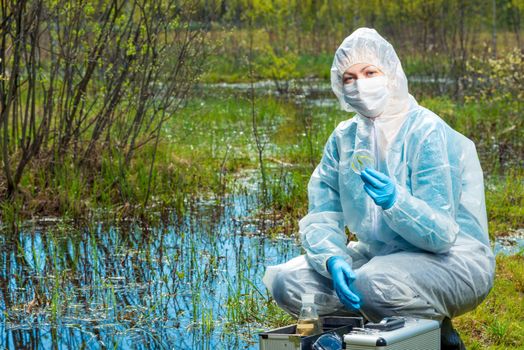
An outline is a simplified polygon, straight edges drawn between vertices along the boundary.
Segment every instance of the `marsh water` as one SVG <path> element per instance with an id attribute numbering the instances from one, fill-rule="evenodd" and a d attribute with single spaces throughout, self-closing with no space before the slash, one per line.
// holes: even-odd
<path id="1" fill-rule="evenodd" d="M 264 223 L 251 215 L 256 205 L 253 197 L 238 195 L 195 204 L 183 218 L 173 217 L 170 224 L 145 229 L 131 224 L 125 229 L 99 224 L 74 232 L 47 228 L 39 223 L 13 237 L 1 237 L 2 286 L 0 308 L 7 311 L 0 314 L 0 348 L 18 349 L 22 348 L 91 349 L 119 348 L 154 349 L 256 348 L 257 333 L 260 329 L 256 305 L 262 306 L 268 297 L 261 280 L 265 265 L 283 262 L 300 252 L 294 240 L 282 237 L 270 239 L 259 233 Z M 245 326 L 239 326 L 235 323 L 244 315 L 252 318 Z"/>
<path id="2" fill-rule="evenodd" d="M 156 225 L 146 225 L 139 222 L 108 223 L 95 220 L 80 229 L 60 220 L 40 218 L 27 223 L 15 234 L 0 234 L 0 348 L 61 349 L 258 349 L 258 334 L 265 326 L 269 296 L 261 281 L 266 266 L 286 261 L 301 253 L 296 236 L 268 235 L 268 230 L 279 219 L 260 215 L 259 179 L 250 172 L 237 175 L 243 182 L 233 194 L 187 202 L 183 213 L 172 212 L 167 219 Z M 294 95 L 293 103 L 311 108 L 336 108 L 336 100 L 330 96 L 329 86 L 321 82 L 305 81 L 300 83 L 303 93 Z M 523 248 L 520 235 L 512 246 L 498 239 L 495 250 L 512 253 Z M 267 82 L 254 86 L 259 94 L 275 92 Z M 214 89 L 247 90 L 249 84 L 208 87 Z M 436 89 L 444 89 L 448 82 L 444 81 Z M 268 147 L 269 152 L 279 153 L 277 148 Z"/>

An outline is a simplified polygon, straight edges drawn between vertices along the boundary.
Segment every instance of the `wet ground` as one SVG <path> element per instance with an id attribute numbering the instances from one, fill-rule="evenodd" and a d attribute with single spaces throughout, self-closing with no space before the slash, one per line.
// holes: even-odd
<path id="1" fill-rule="evenodd" d="M 524 254 L 524 229 L 519 229 L 509 233 L 508 235 L 497 237 L 494 243 L 494 250 L 495 254 L 503 254 L 507 255 L 520 254 Z"/>

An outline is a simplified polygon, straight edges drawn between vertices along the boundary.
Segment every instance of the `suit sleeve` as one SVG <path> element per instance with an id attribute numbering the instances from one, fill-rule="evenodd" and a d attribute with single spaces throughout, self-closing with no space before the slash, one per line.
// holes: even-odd
<path id="1" fill-rule="evenodd" d="M 333 133 L 326 144 L 324 150 L 322 160 L 313 173 L 308 184 L 309 213 L 299 222 L 300 236 L 302 245 L 306 252 L 306 257 L 311 266 L 319 273 L 330 278 L 326 265 L 327 260 L 333 256 L 341 256 L 351 265 L 351 259 L 347 246 L 347 237 L 345 233 L 343 216 L 339 193 L 339 156 L 336 141 L 335 133 Z"/>
<path id="2" fill-rule="evenodd" d="M 421 138 L 421 142 L 415 153 L 415 158 L 411 164 L 411 189 L 405 188 L 397 184 L 397 200 L 392 207 L 384 211 L 386 223 L 407 241 L 424 250 L 436 253 L 447 253 L 456 240 L 459 230 L 459 226 L 456 221 L 456 207 L 452 184 L 452 175 L 449 161 L 446 134 L 443 127 L 433 129 Z"/>

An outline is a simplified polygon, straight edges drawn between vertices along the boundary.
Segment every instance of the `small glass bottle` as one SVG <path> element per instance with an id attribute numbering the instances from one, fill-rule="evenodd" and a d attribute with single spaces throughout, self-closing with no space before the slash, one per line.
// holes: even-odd
<path id="1" fill-rule="evenodd" d="M 315 294 L 302 294 L 302 305 L 301 310 L 297 324 L 296 331 L 299 334 L 303 336 L 308 336 L 322 333 L 322 327 L 320 319 L 318 315 L 317 310 L 315 303 Z"/>

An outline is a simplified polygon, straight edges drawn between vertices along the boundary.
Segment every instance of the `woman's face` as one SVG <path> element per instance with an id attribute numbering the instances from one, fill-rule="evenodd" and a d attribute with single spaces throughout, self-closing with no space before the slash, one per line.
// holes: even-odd
<path id="1" fill-rule="evenodd" d="M 343 77 L 343 84 L 352 84 L 355 80 L 360 79 L 370 78 L 384 75 L 384 73 L 374 65 L 366 63 L 358 63 L 351 66 L 344 72 Z"/>

